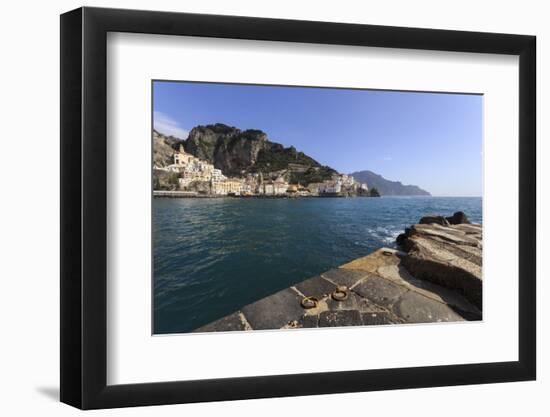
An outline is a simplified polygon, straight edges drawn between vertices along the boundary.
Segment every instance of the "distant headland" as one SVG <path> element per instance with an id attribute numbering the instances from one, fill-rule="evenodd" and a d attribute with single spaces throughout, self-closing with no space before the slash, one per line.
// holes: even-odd
<path id="1" fill-rule="evenodd" d="M 390 196 L 432 196 L 429 192 L 415 185 L 405 185 L 398 181 L 392 181 L 387 179 L 380 175 L 368 170 L 354 172 L 350 174 L 356 181 L 369 183 L 369 186 L 377 188 L 381 195 Z"/>

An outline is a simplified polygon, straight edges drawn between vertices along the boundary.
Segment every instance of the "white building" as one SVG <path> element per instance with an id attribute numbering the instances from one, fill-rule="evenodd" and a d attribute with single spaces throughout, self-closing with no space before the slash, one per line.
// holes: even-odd
<path id="1" fill-rule="evenodd" d="M 354 185 L 355 183 L 355 181 L 353 177 L 349 175 L 343 174 L 342 174 L 340 178 L 342 183 L 342 186 L 346 187 L 350 187 Z"/>
<path id="2" fill-rule="evenodd" d="M 278 179 L 274 181 L 270 180 L 262 183 L 259 188 L 258 193 L 260 194 L 273 196 L 282 195 L 286 194 L 289 187 L 289 183 L 281 179 Z"/>
<path id="3" fill-rule="evenodd" d="M 218 181 L 225 180 L 226 178 L 220 169 L 216 169 L 214 168 L 211 173 L 211 177 L 213 181 Z"/>
<path id="4" fill-rule="evenodd" d="M 222 182 L 227 179 L 220 169 L 216 169 L 213 165 L 194 156 L 185 152 L 184 148 L 180 148 L 180 150 L 174 154 L 174 164 L 168 166 L 167 170 L 181 173 L 181 177 L 179 180 L 180 187 L 185 187 L 194 181 L 207 182 L 209 181 Z M 223 190 L 226 187 L 222 187 Z"/>
<path id="5" fill-rule="evenodd" d="M 273 189 L 274 195 L 283 195 L 287 193 L 288 188 L 289 184 L 285 181 L 281 180 L 275 180 L 273 184 Z"/>
<path id="6" fill-rule="evenodd" d="M 220 181 L 211 181 L 211 187 L 212 193 L 216 195 L 226 195 L 230 194 L 239 195 L 243 192 L 243 183 L 240 179 L 234 178 L 225 179 Z"/>
<path id="7" fill-rule="evenodd" d="M 319 194 L 337 194 L 341 192 L 342 190 L 342 183 L 339 179 L 335 181 L 326 181 L 320 184 L 319 189 Z"/>
<path id="8" fill-rule="evenodd" d="M 180 147 L 180 150 L 174 154 L 174 165 L 182 166 L 190 164 L 193 160 L 197 159 L 192 155 L 185 152 L 183 148 Z"/>

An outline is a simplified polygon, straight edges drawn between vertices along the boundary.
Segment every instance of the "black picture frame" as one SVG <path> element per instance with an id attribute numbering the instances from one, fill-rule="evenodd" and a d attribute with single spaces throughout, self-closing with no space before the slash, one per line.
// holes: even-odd
<path id="1" fill-rule="evenodd" d="M 534 380 L 536 376 L 536 93 L 536 38 L 532 36 L 287 20 L 84 7 L 61 15 L 61 310 L 61 401 L 82 409 L 90 409 L 336 393 Z M 118 385 L 107 386 L 107 304 L 106 265 L 107 225 L 107 180 L 106 41 L 108 32 L 120 32 L 328 44 L 517 55 L 519 62 L 519 361 L 507 362 L 334 372 Z"/>

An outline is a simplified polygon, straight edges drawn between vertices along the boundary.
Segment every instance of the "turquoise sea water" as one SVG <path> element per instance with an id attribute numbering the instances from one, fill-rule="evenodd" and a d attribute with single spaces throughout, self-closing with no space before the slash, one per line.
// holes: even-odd
<path id="1" fill-rule="evenodd" d="M 395 246 L 396 236 L 423 216 L 432 213 L 450 215 L 456 211 L 464 211 L 473 222 L 482 223 L 482 198 L 412 197 L 369 198 L 241 199 L 237 198 L 197 199 L 157 198 L 153 200 L 154 310 L 154 334 L 187 332 L 224 316 L 256 300 L 351 260 L 365 255 L 382 246 Z"/>

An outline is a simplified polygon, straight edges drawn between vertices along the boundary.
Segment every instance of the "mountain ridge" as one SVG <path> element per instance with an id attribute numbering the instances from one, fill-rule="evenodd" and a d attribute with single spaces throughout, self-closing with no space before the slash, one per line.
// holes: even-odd
<path id="1" fill-rule="evenodd" d="M 320 182 L 331 179 L 338 174 L 333 168 L 321 164 L 311 157 L 291 146 L 287 147 L 269 139 L 266 133 L 257 129 L 242 130 L 225 124 L 218 123 L 209 125 L 200 125 L 193 128 L 185 140 L 166 136 L 157 131 L 153 132 L 154 145 L 153 154 L 153 159 L 157 166 L 169 166 L 172 162 L 167 156 L 171 147 L 175 152 L 181 147 L 188 153 L 200 159 L 208 162 L 228 176 L 242 176 L 261 172 L 268 177 L 284 177 L 290 182 L 306 185 L 313 182 Z"/>
<path id="2" fill-rule="evenodd" d="M 249 174 L 261 173 L 267 178 L 284 178 L 290 183 L 299 183 L 303 185 L 331 180 L 340 173 L 336 170 L 321 163 L 292 146 L 287 147 L 270 139 L 266 133 L 258 129 L 241 129 L 220 123 L 205 125 L 199 125 L 191 129 L 186 139 L 166 135 L 156 130 L 153 131 L 153 164 L 158 167 L 165 167 L 173 163 L 173 154 L 181 149 L 190 154 L 213 165 L 227 176 L 243 177 Z M 432 195 L 416 185 L 404 185 L 399 181 L 390 181 L 368 169 L 350 174 L 356 181 L 367 184 L 369 188 L 375 188 L 383 195 Z"/>
<path id="3" fill-rule="evenodd" d="M 376 187 L 381 195 L 392 196 L 432 196 L 429 192 L 415 185 L 404 185 L 402 182 L 389 180 L 380 175 L 368 170 L 361 171 L 357 171 L 350 174 L 356 181 L 362 182 L 366 182 L 370 188 Z"/>

